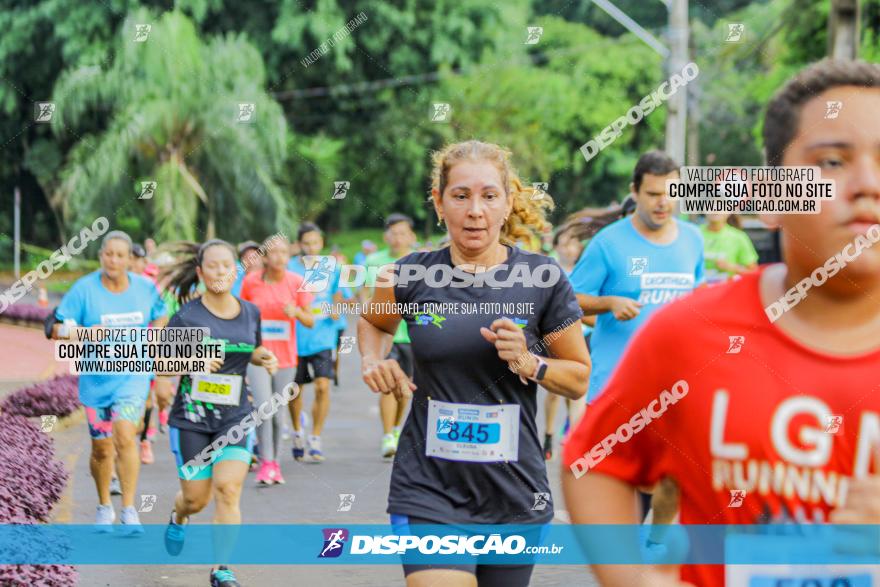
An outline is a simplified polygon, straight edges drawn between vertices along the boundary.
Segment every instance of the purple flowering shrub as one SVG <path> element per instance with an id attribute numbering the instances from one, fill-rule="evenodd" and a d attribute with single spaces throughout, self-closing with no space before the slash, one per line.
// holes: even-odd
<path id="1" fill-rule="evenodd" d="M 0 524 L 34 524 L 48 521 L 53 507 L 60 498 L 68 479 L 68 474 L 61 463 L 54 460 L 52 439 L 40 431 L 37 425 L 23 416 L 3 411 L 0 415 Z M 77 584 L 77 575 L 75 568 L 69 565 L 0 565 L 0 585 L 27 585 L 64 586 Z M 30 545 L 25 541 L 5 546 L 25 553 L 48 548 L 67 549 L 63 541 L 51 544 L 38 544 Z"/>
<path id="2" fill-rule="evenodd" d="M 9 306 L 5 312 L 0 313 L 0 316 L 8 320 L 41 323 L 42 324 L 51 311 L 49 308 L 40 306 L 35 304 L 17 303 Z"/>
<path id="3" fill-rule="evenodd" d="M 0 410 L 5 413 L 29 417 L 35 417 L 45 415 L 67 416 L 80 407 L 78 396 L 78 377 L 74 375 L 61 375 L 18 390 L 11 394 L 0 403 Z"/>

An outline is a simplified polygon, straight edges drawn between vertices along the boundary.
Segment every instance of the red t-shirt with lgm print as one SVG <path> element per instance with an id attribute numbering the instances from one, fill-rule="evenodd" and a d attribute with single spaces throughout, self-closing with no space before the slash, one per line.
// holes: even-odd
<path id="1" fill-rule="evenodd" d="M 681 488 L 681 524 L 740 524 L 781 523 L 794 520 L 827 521 L 829 513 L 840 504 L 851 477 L 877 473 L 880 466 L 873 457 L 880 446 L 880 349 L 857 356 L 834 356 L 808 348 L 769 322 L 759 296 L 759 271 L 727 284 L 705 288 L 658 311 L 633 339 L 604 392 L 591 406 L 564 446 L 564 464 L 607 474 L 637 486 L 652 485 L 667 475 L 675 479 Z M 681 578 L 702 587 L 725 585 L 723 565 L 684 565 Z M 594 447 L 624 423 L 651 421 L 613 448 L 609 455 Z M 731 507 L 731 491 L 744 491 L 740 507 Z"/>

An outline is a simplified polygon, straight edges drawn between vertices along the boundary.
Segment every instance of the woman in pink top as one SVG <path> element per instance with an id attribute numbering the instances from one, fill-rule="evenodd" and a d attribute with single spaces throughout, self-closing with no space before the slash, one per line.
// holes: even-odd
<path id="1" fill-rule="evenodd" d="M 281 393 L 286 386 L 292 385 L 297 364 L 296 321 L 299 320 L 310 329 L 314 322 L 312 315 L 304 309 L 311 303 L 311 295 L 300 290 L 303 280 L 301 276 L 285 270 L 290 257 L 288 239 L 276 237 L 267 249 L 265 260 L 265 269 L 248 274 L 242 284 L 240 297 L 255 304 L 261 312 L 261 330 L 263 345 L 274 353 L 278 360 L 278 371 L 271 376 L 265 368 L 249 365 L 247 373 L 248 383 L 253 395 L 254 406 L 259 407 L 262 403 L 269 402 L 273 393 Z M 257 429 L 259 443 L 260 467 L 257 474 L 257 482 L 266 485 L 284 482 L 277 456 L 280 448 L 283 422 L 283 410 L 278 410 L 271 419 L 264 420 Z"/>

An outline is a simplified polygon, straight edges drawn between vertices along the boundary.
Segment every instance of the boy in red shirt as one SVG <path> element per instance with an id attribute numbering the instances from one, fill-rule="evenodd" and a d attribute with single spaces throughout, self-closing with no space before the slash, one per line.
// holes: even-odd
<path id="1" fill-rule="evenodd" d="M 880 65 L 848 61 L 823 61 L 804 70 L 776 95 L 767 109 L 763 131 L 767 164 L 774 166 L 819 166 L 823 177 L 836 183 L 836 198 L 822 201 L 819 214 L 781 215 L 769 219 L 782 227 L 783 263 L 766 267 L 735 282 L 703 290 L 658 312 L 634 339 L 604 393 L 591 407 L 564 447 L 563 488 L 573 524 L 638 524 L 634 490 L 671 477 L 681 488 L 681 524 L 753 524 L 783 521 L 880 524 L 880 389 L 880 148 Z M 602 586 L 681 585 L 680 580 L 653 567 L 599 565 L 594 568 Z M 725 585 L 725 567 L 720 565 L 681 566 L 681 580 L 703 587 Z M 813 287 L 781 316 L 777 300 L 812 274 Z M 840 103 L 836 117 L 826 116 L 830 103 Z"/>

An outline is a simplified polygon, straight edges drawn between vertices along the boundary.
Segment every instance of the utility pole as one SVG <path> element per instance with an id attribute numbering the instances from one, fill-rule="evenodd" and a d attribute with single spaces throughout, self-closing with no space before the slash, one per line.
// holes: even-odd
<path id="1" fill-rule="evenodd" d="M 680 73 L 688 62 L 688 5 L 687 0 L 671 0 L 669 7 L 669 27 L 668 34 L 670 54 L 667 63 L 667 79 L 674 73 Z M 685 145 L 687 130 L 687 91 L 680 90 L 667 101 L 666 142 L 666 153 L 680 164 L 685 162 Z"/>
<path id="2" fill-rule="evenodd" d="M 699 105 L 700 97 L 699 76 L 687 86 L 688 111 L 687 124 L 687 156 L 684 164 L 690 166 L 700 166 L 699 132 L 700 116 L 700 110 Z"/>
<path id="3" fill-rule="evenodd" d="M 697 166 L 701 165 L 699 130 L 701 118 L 700 106 L 701 94 L 701 80 L 698 76 L 686 86 L 687 94 L 687 123 L 686 160 L 685 164 L 689 166 Z M 693 41 L 692 37 L 689 41 L 689 54 L 694 55 L 694 47 L 690 45 Z"/>
<path id="4" fill-rule="evenodd" d="M 831 8 L 828 25 L 828 56 L 837 59 L 854 59 L 858 58 L 860 20 L 860 11 L 859 0 L 831 0 Z"/>
<path id="5" fill-rule="evenodd" d="M 21 200 L 20 191 L 18 186 L 16 186 L 14 192 L 14 217 L 13 221 L 14 229 L 14 272 L 16 280 L 20 279 L 20 260 L 21 246 L 20 248 L 21 236 L 20 232 Z"/>
<path id="6" fill-rule="evenodd" d="M 665 75 L 667 79 L 674 73 L 680 73 L 689 61 L 688 44 L 689 39 L 688 8 L 688 0 L 659 0 L 668 8 L 668 36 L 669 47 L 665 46 L 609 0 L 592 0 L 594 4 L 639 38 L 665 59 Z M 684 162 L 687 127 L 688 92 L 680 90 L 667 101 L 666 141 L 665 152 L 680 164 Z"/>

